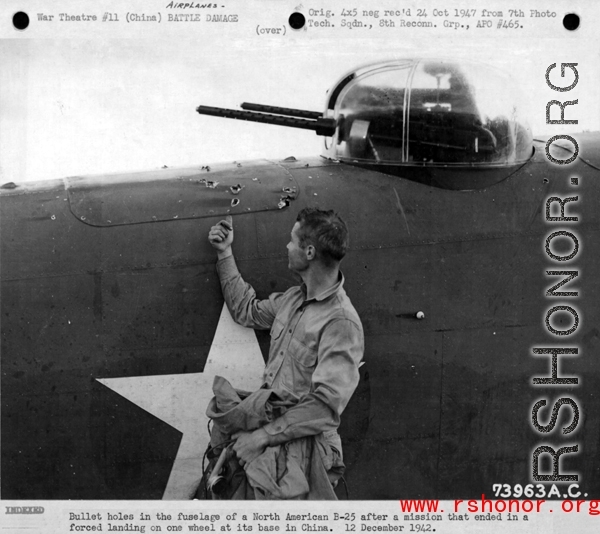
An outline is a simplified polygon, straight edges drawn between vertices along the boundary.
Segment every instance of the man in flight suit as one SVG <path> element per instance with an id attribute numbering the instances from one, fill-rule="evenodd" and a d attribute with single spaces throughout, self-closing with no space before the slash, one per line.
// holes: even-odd
<path id="1" fill-rule="evenodd" d="M 301 277 L 302 283 L 282 293 L 274 293 L 264 300 L 258 299 L 253 288 L 243 280 L 237 268 L 232 251 L 234 233 L 231 216 L 212 227 L 209 233 L 209 241 L 218 253 L 217 268 L 225 300 L 234 320 L 243 326 L 271 331 L 270 351 L 263 377 L 263 388 L 279 389 L 295 395 L 299 400 L 281 416 L 252 432 L 239 432 L 233 436 L 236 440 L 233 449 L 242 465 L 251 462 L 267 448 L 300 438 L 322 434 L 335 457 L 333 468 L 338 467 L 338 478 L 343 470 L 341 442 L 337 433 L 340 417 L 359 381 L 359 364 L 363 357 L 364 339 L 361 322 L 343 287 L 344 278 L 338 267 L 348 248 L 348 230 L 342 219 L 332 211 L 307 208 L 299 213 L 288 244 L 288 268 Z M 329 475 L 330 482 L 336 483 L 335 476 Z"/>

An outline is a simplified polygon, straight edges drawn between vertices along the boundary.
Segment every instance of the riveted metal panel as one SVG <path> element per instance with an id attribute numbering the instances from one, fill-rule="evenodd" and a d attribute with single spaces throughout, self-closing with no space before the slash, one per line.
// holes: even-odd
<path id="1" fill-rule="evenodd" d="M 165 169 L 137 174 L 133 173 L 87 177 L 75 177 L 67 179 L 67 190 L 71 211 L 76 218 L 89 225 L 102 227 L 221 216 L 260 211 L 278 210 L 283 197 L 296 195 L 296 185 L 290 174 L 277 164 L 263 160 L 258 162 L 223 164 L 180 169 Z"/>

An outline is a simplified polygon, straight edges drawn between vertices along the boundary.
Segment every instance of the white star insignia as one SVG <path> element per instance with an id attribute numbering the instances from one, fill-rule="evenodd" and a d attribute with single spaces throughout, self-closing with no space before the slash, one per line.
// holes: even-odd
<path id="1" fill-rule="evenodd" d="M 212 385 L 215 374 L 227 378 L 236 388 L 252 391 L 261 387 L 264 362 L 254 330 L 236 325 L 224 304 L 203 373 L 98 379 L 101 383 L 183 433 L 182 438 L 163 497 L 172 500 L 191 499 L 202 475 L 202 458 L 209 441 L 205 411 L 209 401 L 213 397 Z"/>

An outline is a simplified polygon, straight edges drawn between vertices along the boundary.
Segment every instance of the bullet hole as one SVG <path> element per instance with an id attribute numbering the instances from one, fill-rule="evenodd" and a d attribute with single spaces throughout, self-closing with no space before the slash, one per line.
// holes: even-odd
<path id="1" fill-rule="evenodd" d="M 278 204 L 278 208 L 280 209 L 284 209 L 284 208 L 289 206 L 292 199 L 294 201 L 294 197 L 288 195 L 286 196 L 281 197 L 280 201 Z"/>
<path id="2" fill-rule="evenodd" d="M 232 199 L 231 203 L 231 207 L 236 207 L 240 202 L 241 201 L 237 198 L 233 199 Z"/>
<path id="3" fill-rule="evenodd" d="M 208 188 L 215 189 L 219 183 L 220 182 L 205 180 L 207 179 L 201 179 L 196 181 L 196 183 L 203 185 L 204 185 Z"/>
<path id="4" fill-rule="evenodd" d="M 235 186 L 231 186 L 230 189 L 231 193 L 235 195 L 239 194 L 244 187 L 244 186 L 241 185 L 239 184 Z"/>

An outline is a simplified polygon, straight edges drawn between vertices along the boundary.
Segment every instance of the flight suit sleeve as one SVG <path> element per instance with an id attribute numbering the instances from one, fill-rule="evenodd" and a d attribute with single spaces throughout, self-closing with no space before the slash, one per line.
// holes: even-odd
<path id="1" fill-rule="evenodd" d="M 281 443 L 286 441 L 337 429 L 340 421 L 340 416 L 348 403 L 359 382 L 359 364 L 364 354 L 364 338 L 362 326 L 350 319 L 342 318 L 333 321 L 323 330 L 318 351 L 318 363 L 312 376 L 311 391 L 293 407 L 280 417 L 263 427 L 272 438 L 273 442 Z"/>
<path id="2" fill-rule="evenodd" d="M 264 300 L 258 299 L 252 286 L 244 281 L 237 268 L 234 257 L 231 255 L 217 262 L 217 269 L 225 301 L 234 321 L 242 326 L 266 330 L 270 329 L 280 305 L 281 293 L 274 293 Z"/>

